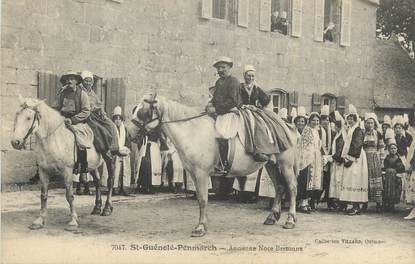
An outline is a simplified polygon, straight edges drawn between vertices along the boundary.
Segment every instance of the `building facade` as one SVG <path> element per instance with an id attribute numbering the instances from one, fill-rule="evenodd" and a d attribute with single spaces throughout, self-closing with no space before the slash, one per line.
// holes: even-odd
<path id="1" fill-rule="evenodd" d="M 245 63 L 256 66 L 258 83 L 272 95 L 274 111 L 284 107 L 305 106 L 307 110 L 319 110 L 322 104 L 329 104 L 332 110 L 337 109 L 343 112 L 347 103 L 353 103 L 362 113 L 369 110 L 378 110 L 385 114 L 393 106 L 394 111 L 405 111 L 415 100 L 413 65 L 398 63 L 404 56 L 396 46 L 379 42 L 375 36 L 377 0 L 157 0 L 3 0 L 2 4 L 1 33 L 2 72 L 1 91 L 1 109 L 2 123 L 1 138 L 3 183 L 24 181 L 34 173 L 35 165 L 31 151 L 19 152 L 12 150 L 10 143 L 14 116 L 18 106 L 17 95 L 45 98 L 51 103 L 59 86 L 58 77 L 67 70 L 90 70 L 97 75 L 97 92 L 106 103 L 106 108 L 109 112 L 117 104 L 124 106 L 127 117 L 142 94 L 151 89 L 156 89 L 158 93 L 188 105 L 203 107 L 208 99 L 208 87 L 212 86 L 217 78 L 212 62 L 219 56 L 228 56 L 234 59 L 234 75 L 242 80 L 242 71 Z M 392 53 L 399 57 L 391 65 L 388 56 Z M 406 76 L 402 78 L 402 67 L 406 67 Z"/>

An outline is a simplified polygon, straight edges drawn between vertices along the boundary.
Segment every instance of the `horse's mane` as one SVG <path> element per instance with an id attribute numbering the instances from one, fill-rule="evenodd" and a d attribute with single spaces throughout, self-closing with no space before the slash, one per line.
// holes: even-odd
<path id="1" fill-rule="evenodd" d="M 59 112 L 47 104 L 44 100 L 40 100 L 35 98 L 24 98 L 24 104 L 32 108 L 36 108 L 39 113 L 40 113 L 42 117 L 46 117 L 48 120 L 53 122 L 53 119 L 56 118 L 56 122 L 59 122 L 63 118 Z"/>
<path id="2" fill-rule="evenodd" d="M 164 114 L 164 116 L 169 116 L 167 117 L 171 120 L 177 120 L 185 118 L 187 118 L 195 116 L 201 112 L 201 109 L 194 107 L 187 106 L 175 101 L 167 99 L 167 98 L 161 96 L 157 96 L 157 99 L 159 103 L 159 107 L 160 107 Z"/>

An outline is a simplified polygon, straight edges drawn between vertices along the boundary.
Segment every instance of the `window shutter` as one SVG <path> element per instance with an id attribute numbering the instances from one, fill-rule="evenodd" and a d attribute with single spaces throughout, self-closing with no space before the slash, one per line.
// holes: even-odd
<path id="1" fill-rule="evenodd" d="M 271 0 L 260 0 L 260 30 L 263 31 L 270 31 L 271 23 Z"/>
<path id="2" fill-rule="evenodd" d="M 62 86 L 59 80 L 59 75 L 43 72 L 38 72 L 38 98 L 41 99 L 46 99 L 46 103 L 50 106 L 54 106 L 56 102 L 57 104 L 58 94 L 62 87 Z"/>
<path id="3" fill-rule="evenodd" d="M 322 42 L 323 41 L 324 21 L 324 14 L 325 0 L 315 0 L 315 15 L 314 34 L 314 40 Z"/>
<path id="4" fill-rule="evenodd" d="M 293 91 L 288 94 L 288 105 L 284 106 L 288 109 L 288 113 L 291 113 L 292 108 L 296 107 L 297 109 L 298 105 L 298 93 L 297 91 Z"/>
<path id="5" fill-rule="evenodd" d="M 298 105 L 298 92 L 296 91 L 292 91 L 294 92 L 290 92 L 288 96 L 289 103 L 289 107 L 297 107 Z"/>
<path id="6" fill-rule="evenodd" d="M 346 97 L 344 96 L 338 96 L 337 99 L 337 107 L 336 107 L 340 114 L 344 115 L 346 106 Z"/>
<path id="7" fill-rule="evenodd" d="M 350 46 L 351 36 L 351 5 L 352 5 L 350 0 L 344 0 L 342 1 L 341 12 L 341 34 L 340 45 L 343 46 Z"/>
<path id="8" fill-rule="evenodd" d="M 126 96 L 126 88 L 125 84 L 124 79 L 120 78 L 113 78 L 106 80 L 106 85 L 105 87 L 106 91 L 105 110 L 109 116 L 110 115 L 111 115 L 115 107 L 116 106 L 120 106 L 125 112 Z"/>
<path id="9" fill-rule="evenodd" d="M 247 28 L 248 27 L 249 15 L 249 0 L 238 0 L 238 24 L 239 26 Z"/>
<path id="10" fill-rule="evenodd" d="M 212 0 L 202 0 L 201 5 L 201 17 L 207 19 L 213 18 L 212 17 L 213 8 L 213 4 Z"/>
<path id="11" fill-rule="evenodd" d="M 313 93 L 312 96 L 312 112 L 320 112 L 321 108 L 321 98 L 320 94 L 316 93 Z"/>
<path id="12" fill-rule="evenodd" d="M 93 89 L 97 95 L 98 98 L 100 99 L 104 106 L 105 106 L 106 96 L 106 91 L 104 87 L 103 80 L 101 77 L 94 75 L 94 82 Z"/>
<path id="13" fill-rule="evenodd" d="M 292 0 L 292 20 L 291 25 L 292 23 L 291 31 L 292 31 L 291 35 L 295 37 L 300 37 L 302 33 L 302 0 Z"/>

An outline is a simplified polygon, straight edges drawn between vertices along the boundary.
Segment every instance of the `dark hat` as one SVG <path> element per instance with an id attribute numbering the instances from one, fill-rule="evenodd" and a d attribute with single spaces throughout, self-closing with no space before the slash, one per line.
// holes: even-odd
<path id="1" fill-rule="evenodd" d="M 82 77 L 76 72 L 72 71 L 68 71 L 67 73 L 61 76 L 60 81 L 61 83 L 65 85 L 66 83 L 68 78 L 70 77 L 74 77 L 77 81 L 78 84 L 82 82 Z"/>

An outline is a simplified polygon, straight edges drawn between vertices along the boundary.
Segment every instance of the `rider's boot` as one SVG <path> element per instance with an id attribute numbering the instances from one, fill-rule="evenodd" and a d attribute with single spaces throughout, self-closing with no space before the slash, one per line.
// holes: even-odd
<path id="1" fill-rule="evenodd" d="M 228 174 L 230 169 L 229 166 L 228 157 L 227 159 L 228 153 L 228 148 L 229 150 L 228 144 L 228 140 L 226 139 L 218 138 L 220 158 L 220 160 L 216 167 L 215 166 L 215 170 L 211 176 L 224 176 Z"/>

